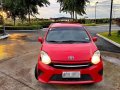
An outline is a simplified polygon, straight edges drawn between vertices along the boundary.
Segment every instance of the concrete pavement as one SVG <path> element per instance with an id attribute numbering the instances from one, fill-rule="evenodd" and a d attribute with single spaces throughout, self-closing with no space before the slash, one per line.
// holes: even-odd
<path id="1" fill-rule="evenodd" d="M 40 43 L 38 42 L 37 41 L 38 36 L 43 36 L 44 34 L 44 32 L 40 31 L 41 32 L 37 32 L 33 33 L 34 32 L 28 33 L 11 33 L 13 37 L 11 37 L 5 40 L 1 40 L 0 43 L 0 90 L 120 90 L 120 70 L 120 66 L 117 61 L 118 60 L 120 60 L 120 53 L 115 53 L 104 51 L 101 52 L 102 56 L 104 60 L 104 79 L 102 82 L 92 85 L 61 85 L 47 84 L 43 84 L 37 81 L 34 76 L 34 69 L 37 62 L 38 55 L 40 51 L 39 52 Z M 104 41 L 100 41 L 102 42 L 98 42 L 97 41 L 98 45 L 103 45 L 105 44 L 100 44 Z M 115 61 L 116 60 L 116 62 L 117 63 L 110 62 L 109 59 L 111 59 L 111 61 Z M 101 47 L 105 49 L 107 46 L 105 47 L 103 46 Z M 115 57 L 116 59 L 114 59 Z"/>

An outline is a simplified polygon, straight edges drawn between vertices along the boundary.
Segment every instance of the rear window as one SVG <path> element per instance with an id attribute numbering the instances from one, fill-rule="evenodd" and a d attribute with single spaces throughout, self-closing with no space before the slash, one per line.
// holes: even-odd
<path id="1" fill-rule="evenodd" d="M 56 43 L 89 43 L 90 41 L 90 39 L 87 33 L 84 29 L 85 28 L 80 27 L 76 28 L 77 27 L 68 27 L 70 28 L 66 27 L 64 28 L 51 28 L 51 29 L 48 33 L 46 40 L 47 42 Z"/>

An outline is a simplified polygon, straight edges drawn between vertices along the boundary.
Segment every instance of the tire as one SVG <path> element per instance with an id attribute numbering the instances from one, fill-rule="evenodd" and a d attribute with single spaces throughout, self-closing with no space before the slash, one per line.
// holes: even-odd
<path id="1" fill-rule="evenodd" d="M 36 65 L 34 73 L 35 74 L 35 78 L 38 80 L 37 68 L 37 65 Z"/>

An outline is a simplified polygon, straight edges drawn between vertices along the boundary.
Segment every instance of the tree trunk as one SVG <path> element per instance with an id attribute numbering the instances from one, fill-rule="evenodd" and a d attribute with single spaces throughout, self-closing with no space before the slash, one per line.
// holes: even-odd
<path id="1" fill-rule="evenodd" d="M 30 20 L 31 20 L 30 13 L 30 5 L 28 5 L 28 17 L 29 25 L 31 23 Z M 30 3 L 29 1 L 28 3 Z"/>
<path id="2" fill-rule="evenodd" d="M 74 10 L 73 12 L 73 22 L 74 20 Z"/>
<path id="3" fill-rule="evenodd" d="M 13 18 L 14 22 L 14 27 L 16 24 L 16 18 L 15 17 Z"/>
<path id="4" fill-rule="evenodd" d="M 75 18 L 77 21 L 77 13 L 75 13 Z"/>
<path id="5" fill-rule="evenodd" d="M 30 12 L 29 10 L 28 17 L 29 21 L 28 19 L 30 25 L 31 21 Z"/>
<path id="6" fill-rule="evenodd" d="M 23 26 L 24 19 L 21 19 L 22 24 Z"/>
<path id="7" fill-rule="evenodd" d="M 72 12 L 70 12 L 71 18 L 72 20 L 73 16 L 72 18 Z M 71 20 L 70 19 L 70 21 L 71 21 Z"/>

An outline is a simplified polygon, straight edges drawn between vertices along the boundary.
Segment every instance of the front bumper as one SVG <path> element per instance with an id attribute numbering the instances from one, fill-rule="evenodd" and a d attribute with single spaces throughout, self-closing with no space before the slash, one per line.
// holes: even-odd
<path id="1" fill-rule="evenodd" d="M 89 68 L 81 69 L 57 69 L 52 67 L 48 65 L 43 64 L 39 59 L 38 61 L 38 65 L 37 69 L 38 73 L 38 81 L 42 82 L 43 83 L 61 84 L 82 84 L 95 83 L 100 82 L 102 79 L 103 66 L 102 59 L 101 62 L 99 64 L 90 66 Z M 78 70 L 81 74 L 81 78 L 75 79 L 63 79 L 62 76 L 62 72 L 68 72 L 71 71 L 77 71 L 78 73 Z"/>

